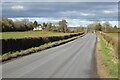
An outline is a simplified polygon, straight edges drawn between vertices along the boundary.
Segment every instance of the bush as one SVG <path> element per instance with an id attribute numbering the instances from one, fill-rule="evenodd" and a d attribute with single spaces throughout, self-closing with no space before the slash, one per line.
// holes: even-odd
<path id="1" fill-rule="evenodd" d="M 75 36 L 78 36 L 85 33 L 75 33 L 77 34 L 73 34 L 61 36 L 56 36 L 42 37 L 29 37 L 17 39 L 0 39 L 2 42 L 2 53 L 5 54 L 3 53 L 18 51 L 23 50 L 34 47 L 37 47 L 46 43 L 57 41 L 65 39 L 71 38 Z"/>
<path id="2" fill-rule="evenodd" d="M 119 46 L 120 42 L 117 37 L 115 40 L 115 38 L 110 36 L 105 33 L 102 32 L 101 34 L 108 43 L 112 45 L 115 52 L 118 57 L 118 54 L 120 54 L 119 52 L 120 46 L 120 44 Z"/>

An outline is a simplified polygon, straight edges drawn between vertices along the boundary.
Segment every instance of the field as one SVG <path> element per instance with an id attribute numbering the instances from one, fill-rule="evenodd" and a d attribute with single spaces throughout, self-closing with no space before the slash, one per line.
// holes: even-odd
<path id="1" fill-rule="evenodd" d="M 109 35 L 113 37 L 120 37 L 120 33 L 106 33 Z"/>
<path id="2" fill-rule="evenodd" d="M 63 33 L 57 32 L 43 31 L 28 31 L 24 32 L 4 32 L 2 33 L 2 37 L 3 39 L 14 38 L 18 38 L 31 37 L 36 37 L 49 36 L 58 36 L 70 34 L 71 33 Z M 0 34 L 1 34 L 1 33 L 0 32 Z"/>

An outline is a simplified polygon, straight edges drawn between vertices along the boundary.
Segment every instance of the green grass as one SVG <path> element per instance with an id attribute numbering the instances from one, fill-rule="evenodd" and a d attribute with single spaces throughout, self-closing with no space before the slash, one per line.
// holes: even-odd
<path id="1" fill-rule="evenodd" d="M 82 36 L 84 35 L 82 35 L 80 36 L 78 36 L 67 39 L 63 40 L 55 41 L 56 42 L 47 43 L 38 47 L 35 47 L 24 50 L 14 52 L 10 53 L 11 52 L 5 53 L 5 54 L 0 56 L 1 59 L 2 57 L 2 60 L 5 60 L 19 56 L 22 56 L 28 54 L 37 52 L 45 49 L 59 45 L 65 43 L 76 39 Z"/>
<path id="2" fill-rule="evenodd" d="M 104 62 L 104 66 L 105 66 L 110 76 L 114 77 L 118 77 L 118 64 L 113 62 L 112 59 L 112 54 L 110 50 L 110 48 L 108 44 L 105 39 L 101 36 L 99 36 L 100 40 L 100 44 L 101 54 L 103 58 Z"/>
<path id="3" fill-rule="evenodd" d="M 6 32 L 0 33 L 1 35 L 2 33 L 2 38 L 4 39 L 13 38 L 17 38 L 30 37 L 36 37 L 49 36 L 57 36 L 71 34 L 69 33 L 63 33 L 57 32 L 43 31 L 28 31 L 24 32 Z"/>
<path id="4" fill-rule="evenodd" d="M 120 37 L 120 33 L 106 33 L 109 35 L 113 37 Z"/>

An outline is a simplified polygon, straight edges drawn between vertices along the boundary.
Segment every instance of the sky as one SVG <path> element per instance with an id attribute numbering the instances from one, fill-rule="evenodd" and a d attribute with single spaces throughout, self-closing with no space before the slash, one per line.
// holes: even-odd
<path id="1" fill-rule="evenodd" d="M 102 22 L 108 21 L 113 25 L 118 25 L 118 3 L 116 2 L 4 2 L 6 1 L 2 2 L 2 17 L 6 17 L 11 19 L 14 20 L 18 20 L 26 18 L 33 22 L 34 20 L 38 21 L 38 23 L 49 22 L 50 22 L 54 23 L 59 21 L 63 19 L 64 19 L 68 22 L 68 26 L 71 27 L 76 27 L 82 25 L 87 25 L 97 20 L 100 20 Z"/>
<path id="2" fill-rule="evenodd" d="M 119 0 L 0 0 L 3 2 L 119 2 Z"/>

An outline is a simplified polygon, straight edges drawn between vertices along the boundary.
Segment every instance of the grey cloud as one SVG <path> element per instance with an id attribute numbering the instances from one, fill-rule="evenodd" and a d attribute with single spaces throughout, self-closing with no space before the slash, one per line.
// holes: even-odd
<path id="1" fill-rule="evenodd" d="M 45 1 L 41 0 L 2 0 L 2 2 L 119 2 L 119 0 L 43 0 Z"/>
<path id="2" fill-rule="evenodd" d="M 116 10 L 117 6 L 117 3 L 115 2 L 58 2 L 60 3 L 56 2 L 4 2 L 2 5 L 2 9 L 3 17 L 51 17 L 55 18 L 59 17 L 59 18 L 61 17 L 70 18 L 72 19 L 77 18 L 89 20 L 94 20 L 98 19 L 105 20 L 117 20 L 117 11 L 116 13 L 108 14 L 103 13 L 104 10 L 109 10 L 113 11 Z M 16 11 L 17 7 L 16 7 L 14 11 L 11 7 L 16 5 L 20 5 L 17 10 Z M 65 14 L 61 14 L 59 13 L 64 13 L 66 12 L 69 11 L 69 13 Z M 85 17 L 85 15 L 81 15 L 81 13 L 87 14 L 86 15 Z M 20 7 L 21 6 L 23 6 L 23 8 Z M 95 14 L 94 16 L 91 14 Z M 19 8 L 20 8 L 22 9 L 19 10 Z M 75 11 L 74 12 L 74 13 L 71 12 Z"/>

